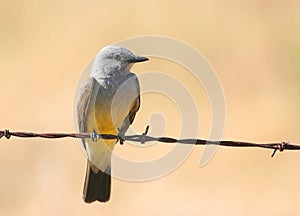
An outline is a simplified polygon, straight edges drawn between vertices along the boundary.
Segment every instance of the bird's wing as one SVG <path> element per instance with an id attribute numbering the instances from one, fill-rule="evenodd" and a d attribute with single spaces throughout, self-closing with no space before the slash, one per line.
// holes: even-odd
<path id="1" fill-rule="evenodd" d="M 82 85 L 80 91 L 79 99 L 77 105 L 77 116 L 79 128 L 79 132 L 82 133 L 86 133 L 87 131 L 87 125 L 86 123 L 88 110 L 91 105 L 91 103 L 96 99 L 94 98 L 97 91 L 97 87 L 98 85 L 97 81 L 93 77 L 89 77 Z M 82 140 L 85 148 L 86 148 L 84 140 Z"/>
<path id="2" fill-rule="evenodd" d="M 129 127 L 133 122 L 136 114 L 140 107 L 140 90 L 139 83 L 137 77 L 133 74 L 132 73 L 130 79 L 134 79 L 136 86 L 136 91 L 137 95 L 133 101 L 132 101 L 129 112 L 127 116 L 124 120 L 123 124 L 120 131 L 123 133 L 125 133 Z"/>
<path id="3" fill-rule="evenodd" d="M 130 124 L 132 124 L 135 117 L 136 113 L 139 109 L 140 105 L 140 95 L 138 95 L 135 99 L 132 104 L 132 107 L 130 111 L 129 112 L 128 117 Z"/>

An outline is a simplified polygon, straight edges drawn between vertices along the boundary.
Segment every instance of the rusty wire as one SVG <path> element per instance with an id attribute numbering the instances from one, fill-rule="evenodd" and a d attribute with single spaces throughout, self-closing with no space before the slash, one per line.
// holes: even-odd
<path id="1" fill-rule="evenodd" d="M 170 137 L 155 137 L 147 136 L 149 127 L 148 125 L 144 133 L 140 135 L 132 135 L 126 136 L 121 134 L 117 135 L 109 134 L 85 133 L 44 133 L 22 132 L 12 132 L 8 130 L 0 130 L 0 138 L 4 137 L 8 139 L 12 137 L 31 138 L 37 137 L 42 138 L 64 138 L 69 137 L 73 138 L 88 139 L 90 138 L 95 140 L 100 139 L 116 139 L 120 140 L 120 144 L 123 144 L 124 141 L 138 142 L 142 144 L 152 141 L 156 141 L 164 143 L 178 143 L 182 144 L 203 145 L 217 145 L 231 147 L 253 147 L 273 149 L 274 150 L 271 156 L 272 158 L 278 150 L 281 152 L 285 150 L 300 150 L 300 145 L 291 144 L 288 142 L 263 143 L 262 144 L 240 141 L 214 141 L 202 139 L 178 139 Z"/>

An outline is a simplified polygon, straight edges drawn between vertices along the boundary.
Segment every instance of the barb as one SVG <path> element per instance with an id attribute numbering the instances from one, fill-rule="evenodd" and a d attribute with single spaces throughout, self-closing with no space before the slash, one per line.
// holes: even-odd
<path id="1" fill-rule="evenodd" d="M 94 132 L 90 133 L 43 133 L 21 132 L 11 132 L 8 130 L 0 130 L 0 140 L 3 136 L 8 139 L 12 137 L 31 138 L 37 137 L 44 138 L 65 138 L 67 137 L 85 139 L 91 139 L 95 140 L 100 139 L 116 139 L 124 141 L 138 142 L 142 144 L 152 141 L 156 141 L 166 143 L 178 143 L 182 144 L 203 145 L 217 145 L 231 147 L 253 147 L 273 149 L 274 150 L 271 156 L 272 158 L 278 150 L 281 152 L 285 150 L 300 150 L 300 145 L 290 144 L 289 142 L 271 143 L 267 143 L 261 144 L 249 142 L 235 141 L 215 141 L 200 139 L 179 139 L 168 137 L 155 137 L 147 136 L 148 131 L 150 127 L 148 125 L 144 133 L 140 135 L 132 135 L 126 136 L 123 134 L 118 135 L 108 134 L 98 134 Z"/>

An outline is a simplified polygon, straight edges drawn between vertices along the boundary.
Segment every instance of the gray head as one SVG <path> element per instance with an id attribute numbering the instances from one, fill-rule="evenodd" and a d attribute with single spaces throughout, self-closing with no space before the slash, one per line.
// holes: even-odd
<path id="1" fill-rule="evenodd" d="M 137 62 L 141 62 L 149 60 L 149 59 L 145 57 L 137 56 L 127 49 L 119 46 L 113 45 L 112 45 L 104 47 L 97 55 L 93 63 L 93 66 L 91 71 L 91 75 L 98 78 L 105 78 L 120 74 L 124 74 L 129 72 L 133 64 Z"/>

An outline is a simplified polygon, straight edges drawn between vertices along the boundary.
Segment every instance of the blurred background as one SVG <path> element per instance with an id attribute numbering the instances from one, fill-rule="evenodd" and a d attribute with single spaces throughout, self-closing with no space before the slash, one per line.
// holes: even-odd
<path id="1" fill-rule="evenodd" d="M 54 132 L 74 132 L 73 103 L 76 90 L 82 71 L 99 50 L 105 46 L 133 36 L 154 34 L 177 38 L 191 45 L 204 55 L 216 72 L 222 85 L 226 102 L 226 126 L 223 139 L 259 142 L 287 141 L 300 144 L 300 10 L 300 2 L 295 0 L 279 1 L 186 1 L 114 1 L 74 1 L 0 0 L 0 128 L 15 131 Z M 0 215 L 6 215 L 192 215 L 299 215 L 300 189 L 300 152 L 285 151 L 271 158 L 272 150 L 220 147 L 212 160 L 204 167 L 199 168 L 199 160 L 204 148 L 198 145 L 181 166 L 169 174 L 156 180 L 144 182 L 133 182 L 113 179 L 111 200 L 107 203 L 85 204 L 82 199 L 82 192 L 86 166 L 86 159 L 76 140 L 70 138 L 53 140 L 12 138 L 0 140 Z M 181 127 L 176 106 L 163 98 L 145 96 L 133 127 L 135 131 L 142 132 L 154 113 L 160 112 L 167 117 L 164 135 L 178 137 Z M 116 146 L 115 151 L 138 160 L 146 160 L 168 152 L 172 145 L 157 144 L 143 148 L 137 148 L 130 145 Z M 180 75 L 181 68 L 173 63 L 157 59 L 132 67 L 137 74 L 149 70 L 160 70 L 183 79 L 187 83 L 193 83 L 193 77 Z M 195 100 L 199 108 L 200 124 L 199 137 L 208 138 L 211 122 L 210 105 L 204 90 L 192 87 L 197 95 Z M 152 105 L 159 99 L 159 106 Z"/>

